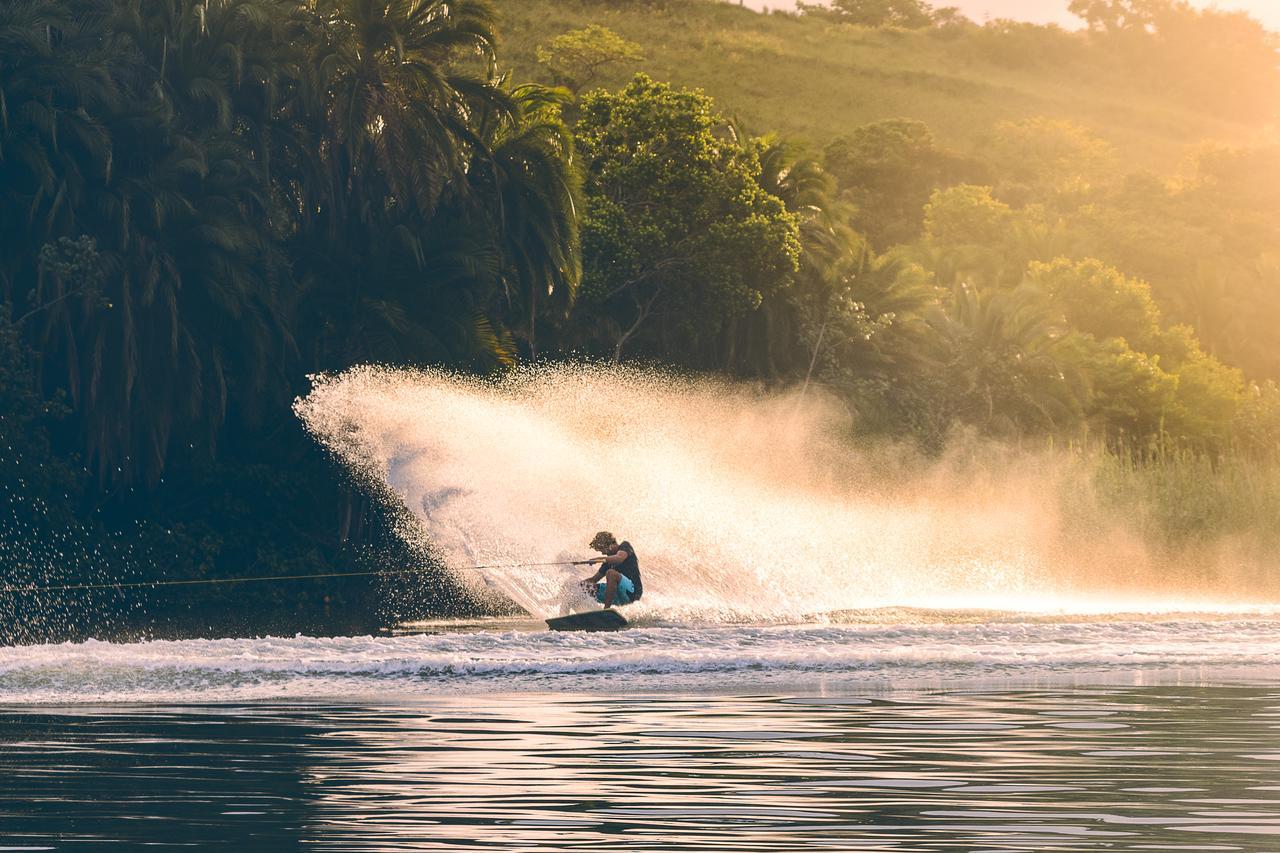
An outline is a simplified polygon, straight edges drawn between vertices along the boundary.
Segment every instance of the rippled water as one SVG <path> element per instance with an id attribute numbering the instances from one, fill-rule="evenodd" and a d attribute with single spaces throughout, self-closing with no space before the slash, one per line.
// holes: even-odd
<path id="1" fill-rule="evenodd" d="M 491 693 L 380 705 L 246 704 L 194 707 L 148 706 L 13 708 L 0 712 L 4 772 L 0 774 L 0 821 L 3 849 L 81 849 L 105 845 L 192 845 L 235 849 L 430 850 L 460 849 L 591 850 L 1262 850 L 1280 848 L 1280 687 L 1163 685 L 1030 689 L 1002 688 L 735 696 Z"/>
<path id="2" fill-rule="evenodd" d="M 1280 837 L 1280 621 L 1264 613 L 1058 618 L 973 613 L 899 614 L 893 625 L 846 613 L 847 624 L 796 626 L 645 626 L 608 636 L 531 631 L 532 624 L 433 625 L 433 633 L 393 637 L 241 639 L 117 644 L 101 642 L 0 649 L 0 850 L 190 845 L 251 850 L 801 850 L 1278 850 Z"/>

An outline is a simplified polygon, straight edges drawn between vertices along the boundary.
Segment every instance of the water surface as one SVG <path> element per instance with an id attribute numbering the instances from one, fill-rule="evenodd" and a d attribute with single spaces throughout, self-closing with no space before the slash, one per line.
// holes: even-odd
<path id="1" fill-rule="evenodd" d="M 637 627 L 612 635 L 551 633 L 531 622 L 422 625 L 428 633 L 375 637 L 306 637 L 65 644 L 0 649 L 0 849 L 200 846 L 245 850 L 882 850 L 1278 850 L 1280 841 L 1280 622 L 1268 611 L 1054 616 L 988 612 L 903 612 L 848 613 L 820 625 L 668 625 L 640 619 Z"/>
<path id="2" fill-rule="evenodd" d="M 0 713 L 0 812 L 6 849 L 100 849 L 104 843 L 266 850 L 707 850 L 1260 850 L 1280 848 L 1280 687 L 1167 685 L 1036 689 L 1008 687 L 761 695 L 483 693 L 380 704 L 248 703 L 196 706 L 11 707 Z"/>

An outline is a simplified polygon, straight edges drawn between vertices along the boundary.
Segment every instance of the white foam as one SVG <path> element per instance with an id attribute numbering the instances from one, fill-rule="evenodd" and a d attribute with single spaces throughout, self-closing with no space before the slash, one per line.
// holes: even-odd
<path id="1" fill-rule="evenodd" d="M 648 690 L 751 691 L 782 683 L 793 687 L 903 685 L 974 678 L 1022 681 L 1068 677 L 1085 680 L 1106 673 L 1140 674 L 1174 670 L 1209 678 L 1214 672 L 1244 671 L 1272 679 L 1280 674 L 1280 621 L 1260 618 L 1196 620 L 1176 618 L 1165 621 L 1049 621 L 879 625 L 642 627 L 608 635 L 518 631 L 488 631 L 391 637 L 315 638 L 308 637 L 166 641 L 119 644 L 98 641 L 0 649 L 0 703 L 199 702 L 274 699 L 302 700 L 336 697 L 356 701 L 495 690 Z"/>

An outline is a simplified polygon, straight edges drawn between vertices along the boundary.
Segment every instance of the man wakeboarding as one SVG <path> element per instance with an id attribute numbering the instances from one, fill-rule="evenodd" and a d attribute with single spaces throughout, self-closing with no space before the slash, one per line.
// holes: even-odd
<path id="1" fill-rule="evenodd" d="M 612 533 L 602 530 L 589 542 L 589 547 L 603 554 L 602 558 L 593 558 L 590 562 L 599 562 L 602 566 L 594 576 L 582 582 L 589 595 L 594 592 L 597 600 L 607 608 L 629 604 L 642 597 L 643 587 L 637 557 L 629 542 L 618 542 Z"/>

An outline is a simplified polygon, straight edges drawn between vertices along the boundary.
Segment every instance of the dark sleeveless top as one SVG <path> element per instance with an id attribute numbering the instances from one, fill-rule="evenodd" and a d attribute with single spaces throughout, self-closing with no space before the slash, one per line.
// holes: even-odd
<path id="1" fill-rule="evenodd" d="M 618 547 L 620 551 L 625 551 L 628 556 L 624 561 L 613 567 L 621 574 L 631 580 L 635 587 L 634 599 L 639 599 L 643 592 L 643 586 L 638 561 L 633 548 L 628 541 L 623 541 Z"/>

